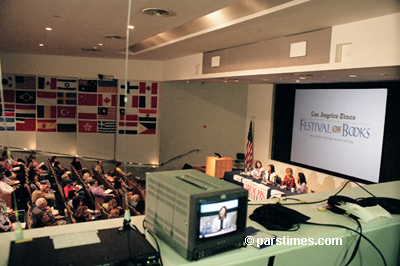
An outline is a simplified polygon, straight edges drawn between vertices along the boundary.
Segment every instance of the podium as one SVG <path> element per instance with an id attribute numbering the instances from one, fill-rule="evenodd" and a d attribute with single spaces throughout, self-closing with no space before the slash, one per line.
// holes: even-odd
<path id="1" fill-rule="evenodd" d="M 207 156 L 206 159 L 206 174 L 218 178 L 222 178 L 224 177 L 224 173 L 228 171 L 228 172 L 232 171 L 232 163 L 233 159 L 228 157 L 225 157 L 219 158 L 215 156 Z"/>

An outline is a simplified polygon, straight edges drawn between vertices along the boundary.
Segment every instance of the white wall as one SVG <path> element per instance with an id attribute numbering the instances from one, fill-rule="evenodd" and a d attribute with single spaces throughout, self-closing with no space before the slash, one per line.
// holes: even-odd
<path id="1" fill-rule="evenodd" d="M 185 163 L 192 165 L 205 165 L 206 161 L 206 156 L 212 155 L 216 152 L 229 157 L 235 158 L 237 152 L 244 152 L 244 142 L 246 138 L 246 134 L 244 131 L 246 121 L 247 85 L 227 84 L 210 84 L 175 82 L 163 82 L 160 127 L 160 162 L 164 162 L 195 149 L 200 149 L 201 151 L 192 153 L 172 161 L 162 168 L 166 170 L 182 168 Z"/>

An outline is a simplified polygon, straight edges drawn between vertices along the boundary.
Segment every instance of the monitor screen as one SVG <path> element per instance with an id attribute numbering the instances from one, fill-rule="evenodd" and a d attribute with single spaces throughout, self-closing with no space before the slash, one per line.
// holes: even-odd
<path id="1" fill-rule="evenodd" d="M 199 239 L 216 237 L 217 236 L 224 235 L 233 232 L 237 231 L 237 219 L 239 203 L 239 199 L 230 199 L 225 201 L 209 202 L 200 204 L 199 211 Z"/>

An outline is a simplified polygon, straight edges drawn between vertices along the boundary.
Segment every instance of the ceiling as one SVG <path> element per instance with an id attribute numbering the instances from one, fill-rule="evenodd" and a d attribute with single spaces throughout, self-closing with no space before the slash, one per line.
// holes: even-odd
<path id="1" fill-rule="evenodd" d="M 131 2 L 130 20 L 128 24 L 129 0 L 71 0 L 65 1 L 43 0 L 38 1 L 24 0 L 0 0 L 0 52 L 6 52 L 104 58 L 125 58 L 127 44 L 129 44 L 129 59 L 162 61 L 246 44 L 325 28 L 352 22 L 400 12 L 400 0 L 241 0 L 135 0 Z M 204 82 L 232 82 L 255 83 L 268 79 L 269 83 L 281 83 L 289 76 L 294 83 L 296 79 L 293 74 L 280 74 L 276 75 L 243 77 L 224 79 L 198 80 Z M 375 73 L 382 80 L 392 79 L 392 75 L 399 78 L 400 68 L 395 67 L 386 69 L 376 68 L 353 70 L 366 78 Z M 337 79 L 343 81 L 342 73 L 348 76 L 349 72 L 345 70 L 307 73 L 307 78 L 327 82 L 331 82 Z M 136 27 L 127 33 L 127 24 Z M 160 11 L 142 11 L 149 8 Z M 47 31 L 45 27 L 51 27 L 52 31 Z M 164 16 L 163 9 L 170 15 Z"/>

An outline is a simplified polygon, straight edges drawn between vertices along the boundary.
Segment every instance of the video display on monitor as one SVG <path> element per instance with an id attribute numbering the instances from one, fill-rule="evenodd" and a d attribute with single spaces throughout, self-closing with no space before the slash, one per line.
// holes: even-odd
<path id="1" fill-rule="evenodd" d="M 239 200 L 237 199 L 230 199 L 232 200 L 221 201 L 209 203 L 205 203 L 200 205 L 199 216 L 200 221 L 199 222 L 199 238 L 207 238 L 214 237 L 226 234 L 233 232 L 237 230 L 237 220 Z"/>

